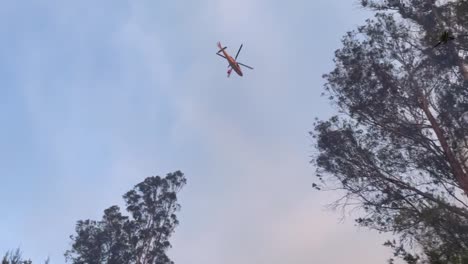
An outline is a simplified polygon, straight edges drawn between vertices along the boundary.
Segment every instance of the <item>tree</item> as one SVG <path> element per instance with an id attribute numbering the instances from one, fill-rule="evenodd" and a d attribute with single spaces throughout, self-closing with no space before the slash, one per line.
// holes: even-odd
<path id="1" fill-rule="evenodd" d="M 24 260 L 22 256 L 22 254 L 19 248 L 15 250 L 17 251 L 10 251 L 6 252 L 2 260 L 2 264 L 32 264 L 32 261 L 30 260 Z"/>
<path id="2" fill-rule="evenodd" d="M 1 263 L 2 264 L 32 264 L 32 262 L 30 259 L 28 260 L 23 259 L 21 251 L 18 247 L 15 251 L 7 251 L 3 257 Z M 48 264 L 49 264 L 50 260 L 48 257 L 47 260 L 43 263 Z"/>
<path id="3" fill-rule="evenodd" d="M 323 76 L 327 81 L 325 89 L 330 99 L 337 107 L 340 114 L 327 120 L 317 120 L 312 136 L 316 139 L 318 153 L 314 158 L 320 183 L 313 183 L 319 189 L 333 188 L 344 191 L 343 198 L 335 202 L 334 206 L 354 206 L 363 210 L 365 215 L 355 220 L 359 225 L 383 232 L 392 232 L 398 235 L 398 241 L 385 243 L 394 248 L 396 256 L 402 257 L 409 263 L 416 263 L 424 258 L 409 253 L 404 249 L 412 242 L 417 242 L 427 262 L 431 253 L 444 252 L 440 259 L 451 259 L 468 253 L 468 213 L 466 199 L 463 194 L 468 194 L 468 180 L 467 151 L 468 128 L 462 121 L 464 113 L 468 112 L 468 91 L 463 53 L 468 47 L 466 39 L 458 38 L 433 49 L 442 32 L 450 25 L 452 31 L 458 35 L 465 31 L 467 18 L 454 18 L 453 14 L 463 13 L 467 6 L 466 1 L 450 2 L 437 5 L 434 0 L 400 1 L 363 1 L 361 5 L 376 11 L 374 19 L 368 19 L 365 25 L 349 33 L 342 39 L 343 47 L 335 52 L 335 70 Z"/>
<path id="4" fill-rule="evenodd" d="M 182 172 L 168 173 L 164 178 L 157 176 L 148 177 L 123 196 L 129 216 L 122 215 L 118 206 L 112 206 L 104 211 L 104 215 L 101 221 L 86 220 L 77 222 L 75 236 L 71 236 L 73 248 L 65 253 L 66 259 L 76 264 L 112 263 L 119 264 L 133 263 L 138 264 L 169 264 L 173 263 L 166 254 L 167 249 L 171 246 L 169 239 L 178 223 L 176 212 L 181 208 L 177 201 L 177 194 L 187 182 Z"/>

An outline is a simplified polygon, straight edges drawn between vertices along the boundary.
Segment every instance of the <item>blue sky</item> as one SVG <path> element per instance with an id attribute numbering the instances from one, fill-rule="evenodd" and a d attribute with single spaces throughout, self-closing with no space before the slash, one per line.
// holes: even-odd
<path id="1" fill-rule="evenodd" d="M 114 204 L 121 204 L 123 194 L 147 176 L 164 174 L 181 169 L 189 180 L 180 197 L 182 208 L 170 255 L 176 263 L 206 264 L 271 263 L 384 263 L 390 252 L 381 246 L 385 237 L 354 226 L 351 217 L 340 224 L 339 214 L 324 210 L 324 205 L 332 201 L 336 194 L 315 192 L 311 187 L 315 170 L 308 162 L 314 150 L 308 133 L 316 116 L 324 118 L 334 113 L 325 98 L 320 97 L 323 82 L 321 75 L 331 70 L 334 49 L 339 48 L 341 35 L 363 22 L 370 15 L 359 9 L 355 1 L 325 0 L 311 1 L 299 0 L 281 1 L 253 0 L 146 1 L 89 1 L 32 0 L 28 1 L 4 1 L 0 10 L 0 72 L 1 84 L 0 109 L 1 183 L 0 202 L 0 253 L 18 246 L 36 262 L 50 255 L 53 263 L 64 263 L 63 252 L 68 249 L 76 221 L 80 219 L 100 219 L 104 209 Z M 228 52 L 235 53 L 240 44 L 245 44 L 238 60 L 254 67 L 255 71 L 244 70 L 244 77 L 226 78 L 226 62 L 215 55 L 217 40 L 228 46 Z"/>

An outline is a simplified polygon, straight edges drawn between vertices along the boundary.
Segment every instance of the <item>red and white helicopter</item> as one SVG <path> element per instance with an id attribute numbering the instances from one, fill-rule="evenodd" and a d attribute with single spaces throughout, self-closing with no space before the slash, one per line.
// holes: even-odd
<path id="1" fill-rule="evenodd" d="M 252 67 L 236 61 L 237 58 L 243 45 L 241 43 L 241 45 L 235 57 L 236 58 L 232 58 L 225 50 L 227 47 L 223 48 L 220 42 L 218 42 L 217 45 L 220 49 L 216 54 L 224 58 L 228 61 L 229 65 L 228 66 L 227 77 L 229 77 L 233 69 L 239 76 L 243 76 L 240 66 L 243 66 L 250 69 L 254 69 Z M 220 53 L 221 52 L 225 55 L 221 55 Z"/>

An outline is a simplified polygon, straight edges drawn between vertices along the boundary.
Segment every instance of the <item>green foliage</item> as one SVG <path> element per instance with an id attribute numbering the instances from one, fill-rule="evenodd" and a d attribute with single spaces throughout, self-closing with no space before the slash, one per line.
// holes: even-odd
<path id="1" fill-rule="evenodd" d="M 2 264 L 32 264 L 32 261 L 30 260 L 25 260 L 22 258 L 22 254 L 19 248 L 15 250 L 17 251 L 10 251 L 6 252 L 2 260 Z"/>
<path id="2" fill-rule="evenodd" d="M 118 206 L 113 206 L 105 210 L 103 219 L 99 221 L 87 220 L 77 222 L 75 236 L 70 236 L 73 242 L 72 249 L 65 253 L 66 259 L 76 264 L 120 263 L 124 264 L 141 263 L 169 264 L 173 263 L 165 253 L 170 246 L 169 238 L 178 224 L 176 213 L 181 207 L 177 202 L 177 194 L 187 181 L 181 172 L 177 171 L 162 178 L 158 176 L 147 178 L 123 196 L 126 203 L 126 208 L 131 217 L 122 215 Z"/>
<path id="3" fill-rule="evenodd" d="M 347 195 L 336 202 L 335 206 L 355 206 L 361 209 L 364 215 L 356 220 L 359 225 L 383 232 L 390 232 L 398 235 L 398 241 L 385 244 L 394 249 L 395 256 L 403 259 L 408 263 L 438 263 L 463 259 L 468 251 L 468 209 L 462 194 L 468 192 L 468 154 L 468 128 L 460 119 L 468 110 L 468 86 L 463 74 L 464 57 L 459 55 L 468 47 L 462 38 L 457 38 L 434 50 L 434 42 L 448 26 L 441 17 L 456 25 L 453 30 L 459 36 L 466 28 L 466 24 L 461 24 L 451 15 L 468 5 L 457 3 L 447 3 L 436 6 L 434 1 L 396 1 L 362 1 L 364 6 L 377 12 L 374 19 L 367 20 L 366 24 L 349 33 L 342 39 L 343 47 L 335 52 L 335 70 L 323 76 L 327 81 L 325 86 L 326 92 L 333 104 L 337 106 L 340 114 L 327 120 L 318 120 L 311 135 L 316 139 L 316 146 L 319 152 L 314 158 L 319 183 L 314 183 L 315 188 L 325 190 L 332 188 L 343 190 Z M 414 242 L 418 245 L 411 254 L 407 250 Z"/>
<path id="4" fill-rule="evenodd" d="M 32 264 L 32 261 L 23 259 L 22 254 L 19 248 L 14 251 L 7 251 L 3 257 L 1 263 L 2 264 Z M 49 258 L 43 263 L 48 264 L 49 264 L 50 261 Z"/>

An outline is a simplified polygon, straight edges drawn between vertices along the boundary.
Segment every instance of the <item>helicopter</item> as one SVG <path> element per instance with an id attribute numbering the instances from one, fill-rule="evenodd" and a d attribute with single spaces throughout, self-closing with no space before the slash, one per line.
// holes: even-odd
<path id="1" fill-rule="evenodd" d="M 454 40 L 455 38 L 454 36 L 450 35 L 451 34 L 447 31 L 445 31 L 440 35 L 439 40 L 439 42 L 433 47 L 435 48 L 441 44 L 445 44 L 449 42 L 450 40 Z"/>
<path id="2" fill-rule="evenodd" d="M 219 42 L 218 41 L 217 45 L 220 50 L 216 53 L 217 55 L 222 57 L 227 60 L 229 64 L 228 66 L 227 77 L 229 77 L 233 69 L 238 75 L 242 77 L 243 75 L 240 65 L 241 66 L 254 70 L 253 69 L 252 67 L 236 61 L 239 54 L 243 46 L 243 44 L 242 43 L 237 53 L 233 59 L 226 51 L 225 51 L 227 47 L 222 47 L 221 43 Z M 222 52 L 224 54 L 219 54 Z"/>
<path id="3" fill-rule="evenodd" d="M 468 35 L 464 34 L 456 37 L 452 35 L 451 34 L 449 31 L 446 30 L 442 32 L 442 33 L 439 37 L 439 42 L 433 47 L 435 48 L 441 44 L 445 44 L 449 42 L 450 41 L 457 39 L 455 38 L 467 37 Z"/>

